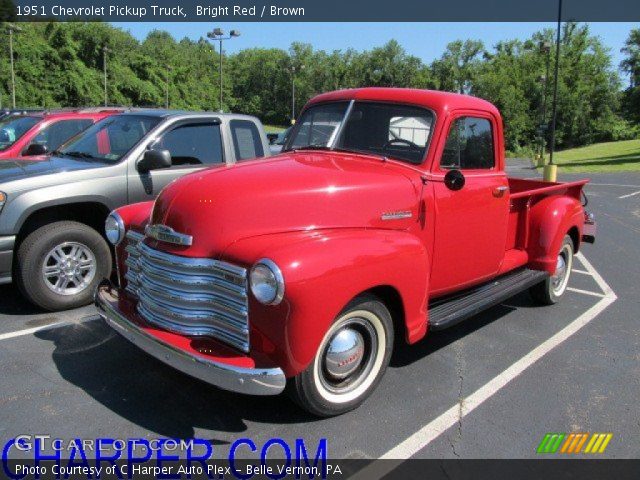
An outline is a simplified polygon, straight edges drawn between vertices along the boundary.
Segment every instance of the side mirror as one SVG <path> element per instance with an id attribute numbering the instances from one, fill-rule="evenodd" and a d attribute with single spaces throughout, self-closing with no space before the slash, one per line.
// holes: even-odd
<path id="1" fill-rule="evenodd" d="M 136 166 L 138 171 L 141 173 L 147 173 L 152 170 L 167 168 L 172 167 L 171 153 L 167 150 L 146 150 L 142 158 L 138 161 Z"/>
<path id="2" fill-rule="evenodd" d="M 459 190 L 463 188 L 465 183 L 465 178 L 463 174 L 458 169 L 452 169 L 454 170 L 449 170 L 446 174 L 444 178 L 444 183 L 450 190 L 455 191 Z"/>
<path id="3" fill-rule="evenodd" d="M 48 149 L 46 145 L 42 144 L 34 143 L 28 146 L 25 150 L 23 154 L 25 156 L 32 156 L 43 155 L 47 153 L 48 153 Z"/>
<path id="4" fill-rule="evenodd" d="M 267 136 L 268 140 L 270 145 L 274 145 L 277 140 L 278 136 L 278 134 L 274 133 L 268 133 Z"/>

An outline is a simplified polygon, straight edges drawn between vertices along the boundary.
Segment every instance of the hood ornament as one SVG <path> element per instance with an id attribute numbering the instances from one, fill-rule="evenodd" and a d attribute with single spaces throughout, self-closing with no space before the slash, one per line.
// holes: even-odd
<path id="1" fill-rule="evenodd" d="M 145 226 L 145 235 L 160 241 L 185 246 L 192 246 L 192 236 L 177 232 L 170 227 L 160 224 L 155 224 Z"/>

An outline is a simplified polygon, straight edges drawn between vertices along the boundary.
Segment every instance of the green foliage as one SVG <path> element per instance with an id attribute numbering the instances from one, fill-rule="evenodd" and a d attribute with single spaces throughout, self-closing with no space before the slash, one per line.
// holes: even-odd
<path id="1" fill-rule="evenodd" d="M 256 115 L 265 123 L 284 126 L 289 124 L 292 116 L 292 91 L 295 86 L 295 116 L 310 97 L 321 92 L 365 86 L 389 86 L 439 89 L 480 96 L 496 104 L 504 117 L 507 149 L 520 154 L 532 152 L 541 141 L 539 126 L 550 122 L 552 81 L 541 81 L 540 77 L 546 75 L 547 59 L 553 68 L 555 48 L 547 54 L 539 48 L 539 42 L 554 42 L 554 30 L 537 32 L 527 41 L 509 40 L 488 48 L 479 40 L 460 40 L 450 43 L 441 56 L 429 65 L 410 55 L 394 40 L 368 51 L 360 52 L 350 49 L 325 52 L 303 43 L 293 43 L 289 50 L 253 48 L 223 57 L 223 109 Z M 105 23 L 70 22 L 20 23 L 23 31 L 16 34 L 14 45 L 17 105 L 22 106 L 68 106 L 99 105 L 103 104 L 103 47 L 107 45 L 108 100 L 110 104 L 163 107 L 168 100 L 170 108 L 218 111 L 220 91 L 217 43 L 212 45 L 205 38 L 176 40 L 167 32 L 154 30 L 140 43 L 130 33 Z M 562 32 L 556 141 L 559 149 L 602 141 L 637 138 L 640 113 L 640 29 L 633 30 L 623 51 L 627 56 L 621 67 L 631 75 L 631 86 L 623 92 L 607 51 L 598 38 L 590 35 L 588 26 L 568 23 Z M 0 45 L 0 93 L 3 106 L 7 106 L 10 96 L 10 76 L 8 50 L 5 34 Z M 546 116 L 541 115 L 546 97 Z"/>
<path id="2" fill-rule="evenodd" d="M 630 75 L 630 83 L 623 95 L 623 108 L 629 118 L 636 123 L 640 122 L 640 28 L 631 31 L 625 45 L 620 51 L 627 56 L 621 63 L 620 67 Z"/>

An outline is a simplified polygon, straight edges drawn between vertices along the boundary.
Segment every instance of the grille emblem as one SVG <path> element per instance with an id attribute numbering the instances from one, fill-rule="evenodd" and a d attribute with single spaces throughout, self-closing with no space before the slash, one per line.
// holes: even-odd
<path id="1" fill-rule="evenodd" d="M 192 236 L 180 233 L 175 231 L 170 227 L 160 224 L 156 224 L 154 225 L 147 225 L 145 229 L 145 235 L 160 241 L 186 246 L 192 246 Z"/>

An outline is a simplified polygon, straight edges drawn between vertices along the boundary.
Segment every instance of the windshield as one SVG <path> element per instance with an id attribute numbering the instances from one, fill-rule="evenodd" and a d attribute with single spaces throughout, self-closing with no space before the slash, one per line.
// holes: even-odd
<path id="1" fill-rule="evenodd" d="M 0 121 L 0 150 L 4 150 L 10 147 L 24 135 L 29 130 L 35 125 L 43 119 L 41 117 L 19 116 L 12 116 L 10 115 Z"/>
<path id="2" fill-rule="evenodd" d="M 365 102 L 354 102 L 350 110 L 348 101 L 312 106 L 304 112 L 287 142 L 285 150 L 300 149 L 329 149 L 344 150 L 387 157 L 415 164 L 421 163 L 426 152 L 434 118 L 433 113 L 429 110 L 413 106 L 387 103 Z"/>
<path id="3" fill-rule="evenodd" d="M 106 118 L 95 124 L 66 143 L 53 154 L 81 158 L 104 160 L 113 163 L 117 162 L 153 128 L 162 120 L 158 117 L 153 117 L 137 115 L 117 115 Z"/>

